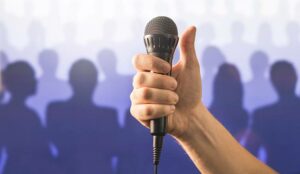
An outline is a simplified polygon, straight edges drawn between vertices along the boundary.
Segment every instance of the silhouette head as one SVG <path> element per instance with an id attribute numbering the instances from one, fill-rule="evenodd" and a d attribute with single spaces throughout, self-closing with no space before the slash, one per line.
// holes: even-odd
<path id="1" fill-rule="evenodd" d="M 239 72 L 236 66 L 235 66 L 231 64 L 225 63 L 220 66 L 214 81 L 213 93 L 214 97 L 214 101 L 220 103 L 218 104 L 224 105 L 237 106 L 242 105 L 243 97 L 243 88 Z"/>
<path id="2" fill-rule="evenodd" d="M 295 22 L 290 22 L 287 26 L 286 30 L 288 39 L 289 41 L 296 42 L 298 41 L 299 43 L 299 36 L 300 30 L 299 25 Z"/>
<path id="3" fill-rule="evenodd" d="M 69 81 L 71 86 L 74 93 L 74 95 L 86 98 L 91 98 L 95 88 L 97 84 L 98 74 L 97 70 L 94 64 L 90 61 L 86 59 L 80 59 L 73 64 L 70 70 L 69 77 Z"/>
<path id="4" fill-rule="evenodd" d="M 261 44 L 265 44 L 265 43 L 269 44 L 273 42 L 272 39 L 272 30 L 270 24 L 266 22 L 265 22 L 261 24 L 258 31 L 258 35 L 257 42 Z"/>
<path id="5" fill-rule="evenodd" d="M 98 55 L 98 61 L 102 70 L 103 70 L 106 76 L 113 75 L 111 74 L 116 74 L 117 68 L 117 60 L 116 55 L 113 50 L 108 49 L 104 49 L 100 51 Z"/>
<path id="6" fill-rule="evenodd" d="M 278 61 L 273 64 L 271 68 L 271 79 L 272 83 L 276 90 L 279 95 L 279 96 L 294 95 L 297 81 L 297 75 L 296 71 L 294 67 L 290 62 L 282 60 L 283 61 Z"/>
<path id="7" fill-rule="evenodd" d="M 251 67 L 252 71 L 254 77 L 262 77 L 266 71 L 268 67 L 269 63 L 269 58 L 267 54 L 262 51 L 256 51 L 251 55 L 250 62 Z"/>
<path id="8" fill-rule="evenodd" d="M 42 69 L 44 74 L 48 74 L 55 75 L 57 69 L 58 63 L 58 55 L 56 51 L 49 49 L 47 49 L 40 52 L 38 58 L 39 56 L 39 64 L 41 68 Z"/>
<path id="9" fill-rule="evenodd" d="M 243 24 L 244 23 L 238 22 L 234 22 L 232 25 L 231 33 L 233 41 L 234 40 L 239 40 L 243 39 L 244 34 L 245 32 L 245 28 Z"/>
<path id="10" fill-rule="evenodd" d="M 217 69 L 220 65 L 226 61 L 225 55 L 222 53 L 220 49 L 214 46 L 210 46 L 206 48 L 205 49 L 202 56 L 202 63 L 205 70 L 206 71 L 213 71 Z"/>
<path id="11" fill-rule="evenodd" d="M 22 61 L 19 61 L 8 65 L 5 70 L 3 74 L 3 82 L 6 89 L 6 90 L 10 92 L 12 96 L 12 98 L 17 98 L 23 100 L 32 95 L 35 94 L 36 90 L 36 84 L 35 73 L 32 67 L 26 62 Z"/>

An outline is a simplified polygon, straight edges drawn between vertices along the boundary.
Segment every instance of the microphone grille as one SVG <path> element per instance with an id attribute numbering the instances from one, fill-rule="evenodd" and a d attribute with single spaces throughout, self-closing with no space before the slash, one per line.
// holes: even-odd
<path id="1" fill-rule="evenodd" d="M 178 32 L 177 27 L 174 21 L 168 17 L 162 16 L 158 16 L 149 21 L 146 26 L 144 35 L 159 34 L 165 34 L 178 35 Z"/>

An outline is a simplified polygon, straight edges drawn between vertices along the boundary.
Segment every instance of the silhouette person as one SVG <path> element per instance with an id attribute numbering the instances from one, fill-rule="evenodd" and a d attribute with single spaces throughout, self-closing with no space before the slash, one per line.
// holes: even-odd
<path id="1" fill-rule="evenodd" d="M 250 60 L 250 64 L 252 72 L 252 79 L 248 82 L 245 85 L 245 107 L 251 112 L 258 107 L 260 107 L 266 104 L 268 104 L 276 100 L 276 95 L 274 90 L 269 80 L 266 76 L 266 73 L 269 67 L 269 58 L 267 54 L 261 51 L 256 51 L 251 55 Z"/>
<path id="2" fill-rule="evenodd" d="M 119 163 L 118 167 L 117 174 L 142 174 L 140 173 L 147 174 L 151 174 L 153 169 L 152 168 L 152 155 L 151 151 L 152 147 L 152 138 L 149 133 L 149 130 L 138 123 L 136 119 L 134 119 L 131 115 L 129 111 L 127 111 L 125 121 L 125 125 L 122 129 L 122 133 L 120 137 L 120 142 L 122 146 L 119 150 Z"/>
<path id="3" fill-rule="evenodd" d="M 210 107 L 210 110 L 216 117 L 230 132 L 237 140 L 241 140 L 242 137 L 247 127 L 248 121 L 248 115 L 247 111 L 243 108 L 243 96 L 244 92 L 238 69 L 234 65 L 225 63 L 226 64 L 221 65 L 217 74 L 214 81 L 213 88 L 213 101 Z"/>
<path id="4" fill-rule="evenodd" d="M 116 111 L 113 109 L 105 107 L 100 107 L 93 103 L 92 98 L 97 82 L 97 70 L 93 63 L 85 59 L 80 59 L 72 65 L 69 76 L 69 81 L 72 88 L 73 94 L 70 99 L 51 103 L 48 108 L 47 115 L 48 130 L 53 143 L 57 147 L 58 153 L 57 161 L 62 169 L 68 174 L 100 174 L 98 173 L 108 174 L 112 173 L 111 159 L 115 155 L 118 144 L 119 129 L 117 119 Z"/>
<path id="5" fill-rule="evenodd" d="M 204 73 L 203 82 L 203 100 L 207 107 L 208 106 L 211 104 L 212 98 L 212 92 L 213 80 L 218 70 L 219 66 L 225 62 L 227 60 L 221 51 L 221 50 L 214 46 L 208 46 L 204 51 L 202 57 L 202 64 Z"/>
<path id="6" fill-rule="evenodd" d="M 60 100 L 68 98 L 71 94 L 71 90 L 68 84 L 65 82 L 57 78 L 56 74 L 58 65 L 59 57 L 55 50 L 47 49 L 40 52 L 38 58 L 39 62 L 38 60 L 39 65 L 42 70 L 42 74 L 39 80 L 37 88 L 37 93 L 34 97 L 29 99 L 28 104 L 34 108 L 39 114 L 41 118 L 43 124 L 45 124 L 46 118 L 46 108 L 49 103 L 56 100 Z"/>
<path id="7" fill-rule="evenodd" d="M 121 75 L 117 72 L 117 58 L 115 54 L 112 50 L 108 49 L 103 49 L 98 55 L 98 61 L 102 71 L 103 71 L 105 78 L 102 82 L 99 83 L 95 92 L 94 99 L 96 103 L 100 105 L 113 107 L 118 110 L 119 119 L 119 123 L 123 124 L 126 112 L 130 105 L 129 97 L 131 92 L 132 86 L 131 82 L 132 78 L 131 76 Z M 114 90 L 111 90 L 113 86 Z"/>
<path id="8" fill-rule="evenodd" d="M 42 127 L 36 113 L 30 108 L 26 106 L 25 102 L 28 97 L 35 94 L 36 88 L 36 80 L 34 76 L 34 72 L 30 65 L 22 61 L 9 64 L 4 73 L 4 83 L 8 92 L 11 94 L 11 98 L 8 103 L 7 103 L 0 108 L 0 141 L 2 145 L 6 150 L 7 154 L 7 159 L 3 174 L 15 174 L 19 173 L 26 174 L 38 174 L 45 173 L 43 174 L 59 173 L 56 169 L 51 155 L 45 130 Z"/>
<path id="9" fill-rule="evenodd" d="M 300 128 L 300 120 L 299 116 L 300 112 L 300 99 L 296 96 L 295 91 L 297 79 L 296 71 L 291 63 L 284 61 L 278 61 L 271 66 L 271 80 L 279 98 L 278 101 L 255 110 L 254 115 L 254 120 L 252 129 L 253 133 L 252 139 L 249 141 L 248 145 L 253 153 L 256 155 L 260 146 L 264 146 L 266 148 L 267 156 L 267 164 L 269 165 L 280 173 L 299 173 L 300 169 L 299 162 L 300 164 L 300 158 L 298 154 L 300 154 L 300 140 L 299 136 Z"/>

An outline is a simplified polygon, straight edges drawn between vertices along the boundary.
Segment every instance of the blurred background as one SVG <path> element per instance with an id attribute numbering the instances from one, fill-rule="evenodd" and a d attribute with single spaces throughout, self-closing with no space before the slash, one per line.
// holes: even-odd
<path id="1" fill-rule="evenodd" d="M 300 100 L 298 96 L 300 89 L 298 78 L 300 66 L 300 0 L 176 0 L 153 0 L 148 2 L 137 0 L 19 0 L 0 0 L 0 67 L 4 89 L 0 93 L 0 174 L 48 174 L 67 174 L 152 173 L 151 138 L 149 131 L 141 126 L 129 114 L 130 102 L 129 98 L 134 70 L 131 64 L 132 55 L 145 52 L 143 41 L 143 31 L 147 22 L 154 17 L 164 15 L 172 18 L 177 23 L 180 34 L 187 26 L 193 25 L 197 26 L 197 38 L 196 45 L 203 81 L 203 101 L 211 111 L 235 137 L 239 142 L 261 160 L 282 173 L 300 173 Z M 161 173 L 199 173 L 186 155 L 175 141 L 167 137 L 161 163 Z M 174 64 L 180 58 L 179 51 L 175 52 Z"/>

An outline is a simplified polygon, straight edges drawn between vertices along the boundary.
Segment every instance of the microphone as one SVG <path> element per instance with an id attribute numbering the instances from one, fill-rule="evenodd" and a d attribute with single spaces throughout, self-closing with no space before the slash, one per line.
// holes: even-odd
<path id="1" fill-rule="evenodd" d="M 178 32 L 177 27 L 173 20 L 167 17 L 163 16 L 158 16 L 149 21 L 146 26 L 144 36 L 144 42 L 147 50 L 147 54 L 155 56 L 161 59 L 167 61 L 171 66 L 172 64 L 173 56 L 179 39 L 178 36 Z M 167 117 L 164 117 L 156 119 L 150 121 L 150 132 L 153 137 L 153 157 L 154 173 L 157 173 L 158 163 L 159 165 L 160 156 L 163 144 L 163 138 L 166 133 Z M 165 74 L 171 76 L 171 70 L 169 73 Z"/>

